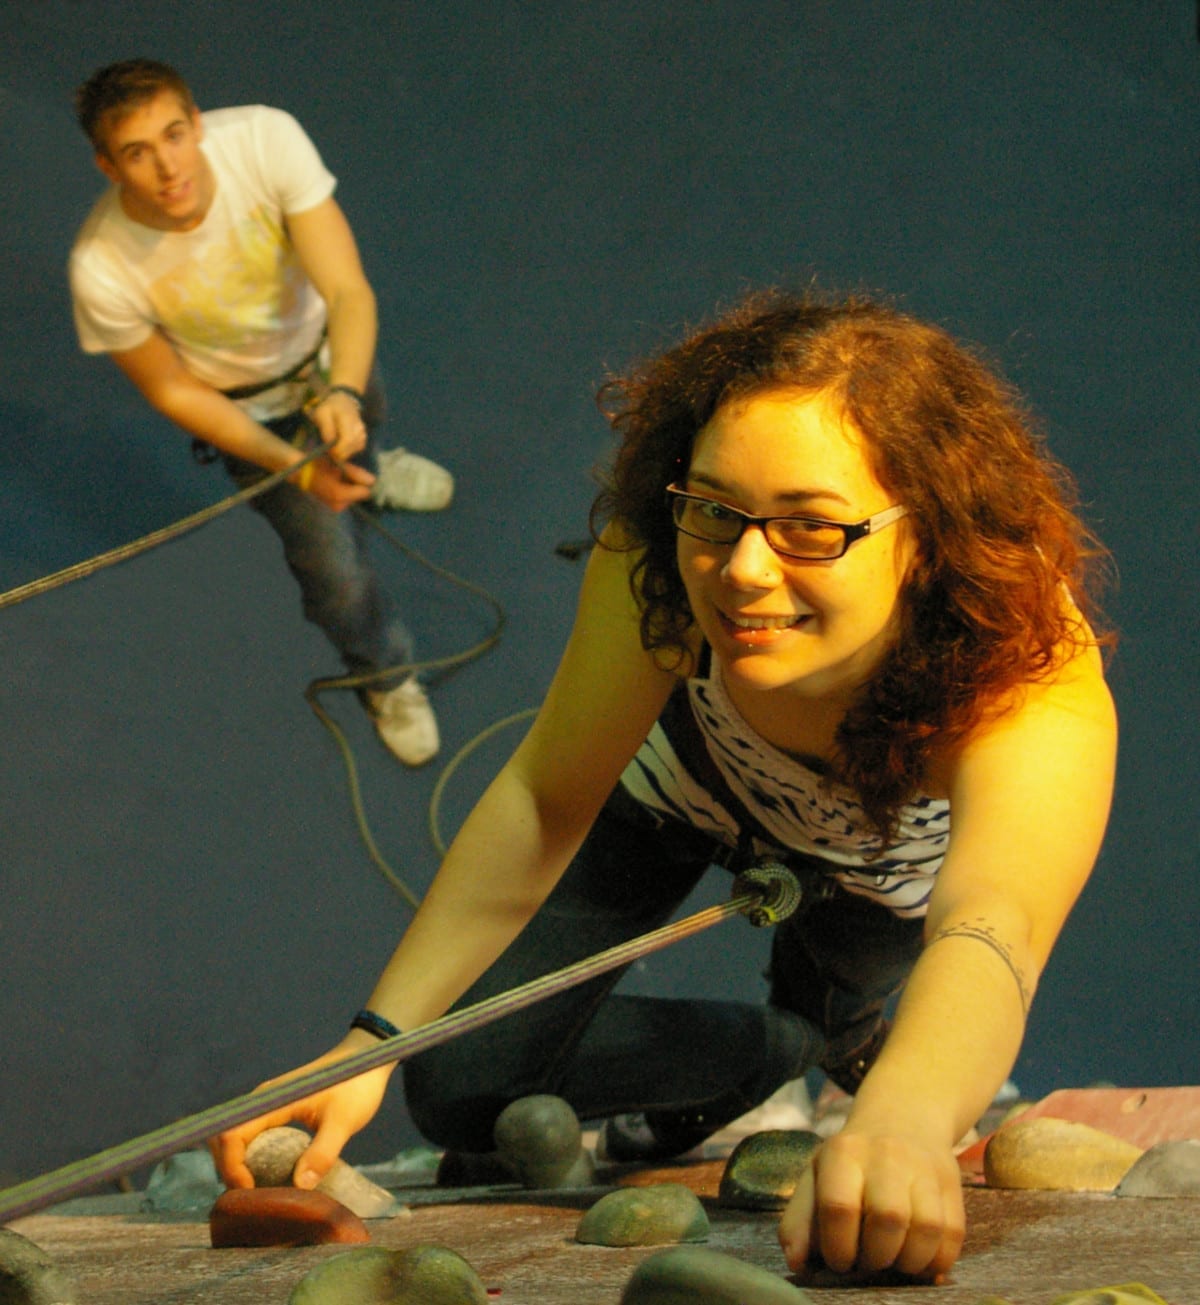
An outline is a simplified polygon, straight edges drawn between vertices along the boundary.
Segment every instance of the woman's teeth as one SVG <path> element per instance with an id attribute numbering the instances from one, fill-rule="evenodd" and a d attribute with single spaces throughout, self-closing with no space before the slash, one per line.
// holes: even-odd
<path id="1" fill-rule="evenodd" d="M 728 620 L 734 625 L 739 628 L 751 630 L 776 629 L 788 628 L 803 619 L 799 616 L 781 617 L 761 617 L 727 616 Z"/>

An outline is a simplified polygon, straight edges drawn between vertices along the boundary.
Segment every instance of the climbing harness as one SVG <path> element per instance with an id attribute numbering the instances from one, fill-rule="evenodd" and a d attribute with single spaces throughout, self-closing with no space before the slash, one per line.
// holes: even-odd
<path id="1" fill-rule="evenodd" d="M 397 1035 L 335 1063 L 251 1092 L 0 1192 L 0 1224 L 35 1212 L 201 1143 L 217 1134 L 371 1070 L 407 1059 L 690 936 L 741 913 L 757 926 L 772 925 L 787 917 L 799 904 L 803 893 L 793 874 L 777 860 L 765 859 L 746 869 L 735 880 L 731 899 L 442 1017 L 410 1032 Z"/>

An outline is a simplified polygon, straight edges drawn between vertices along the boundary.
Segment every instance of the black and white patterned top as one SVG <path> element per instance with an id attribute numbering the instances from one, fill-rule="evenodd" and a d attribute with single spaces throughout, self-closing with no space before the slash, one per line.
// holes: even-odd
<path id="1" fill-rule="evenodd" d="M 622 787 L 640 804 L 662 815 L 679 819 L 733 847 L 748 835 L 755 853 L 796 851 L 828 861 L 834 877 L 849 891 L 876 901 L 901 917 L 923 917 L 949 838 L 949 802 L 919 795 L 903 807 L 894 839 L 884 850 L 852 791 L 763 740 L 744 720 L 727 695 L 715 658 L 676 693 L 621 778 Z"/>

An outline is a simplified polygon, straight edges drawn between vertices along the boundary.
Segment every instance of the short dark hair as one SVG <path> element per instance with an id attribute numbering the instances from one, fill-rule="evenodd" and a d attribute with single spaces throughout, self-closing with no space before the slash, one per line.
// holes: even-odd
<path id="1" fill-rule="evenodd" d="M 164 91 L 174 92 L 187 112 L 191 113 L 195 107 L 191 90 L 180 74 L 169 65 L 152 59 L 138 58 L 110 64 L 93 73 L 75 92 L 75 106 L 77 121 L 97 152 L 106 151 L 105 133 L 111 125 L 132 110 L 151 100 Z"/>
<path id="2" fill-rule="evenodd" d="M 1097 609 L 1087 600 L 1105 551 L 1079 517 L 1072 477 L 1047 449 L 1017 393 L 982 358 L 940 329 L 865 297 L 828 298 L 771 291 L 755 294 L 683 342 L 605 385 L 601 404 L 621 442 L 594 511 L 594 527 L 610 516 L 638 558 L 631 574 L 646 648 L 684 668 L 692 617 L 676 560 L 676 533 L 665 496 L 666 485 L 685 478 L 696 437 L 722 404 L 774 389 L 826 396 L 861 434 L 879 483 L 910 511 L 902 525 L 918 544 L 918 558 L 902 590 L 897 641 L 838 731 L 839 774 L 854 787 L 879 833 L 889 831 L 935 746 L 954 744 L 1026 682 L 1053 674 L 1065 658 L 1096 639 Z"/>

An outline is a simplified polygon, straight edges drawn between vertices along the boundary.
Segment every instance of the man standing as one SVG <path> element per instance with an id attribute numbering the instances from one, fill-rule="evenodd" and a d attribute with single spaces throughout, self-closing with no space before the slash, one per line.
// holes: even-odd
<path id="1" fill-rule="evenodd" d="M 388 455 L 387 487 L 377 481 L 372 433 L 384 417 L 384 395 L 373 365 L 377 328 L 375 296 L 364 274 L 352 231 L 333 195 L 335 181 L 295 118 L 280 110 L 254 105 L 201 114 L 180 74 L 165 64 L 138 58 L 97 71 L 77 92 L 77 117 L 111 186 L 95 205 L 71 249 L 70 280 L 77 330 L 84 351 L 108 354 L 154 408 L 191 435 L 198 450 L 215 450 L 240 486 L 301 463 L 320 438 L 326 451 L 251 503 L 280 535 L 288 565 L 300 586 L 305 616 L 322 628 L 353 674 L 412 663 L 412 641 L 367 558 L 365 524 L 347 507 L 373 497 L 385 505 L 432 511 L 448 504 L 454 486 L 448 471 L 402 449 Z M 439 741 L 434 713 L 416 676 L 406 672 L 398 683 L 370 686 L 361 695 L 384 743 L 404 764 L 419 765 L 435 755 Z"/>

